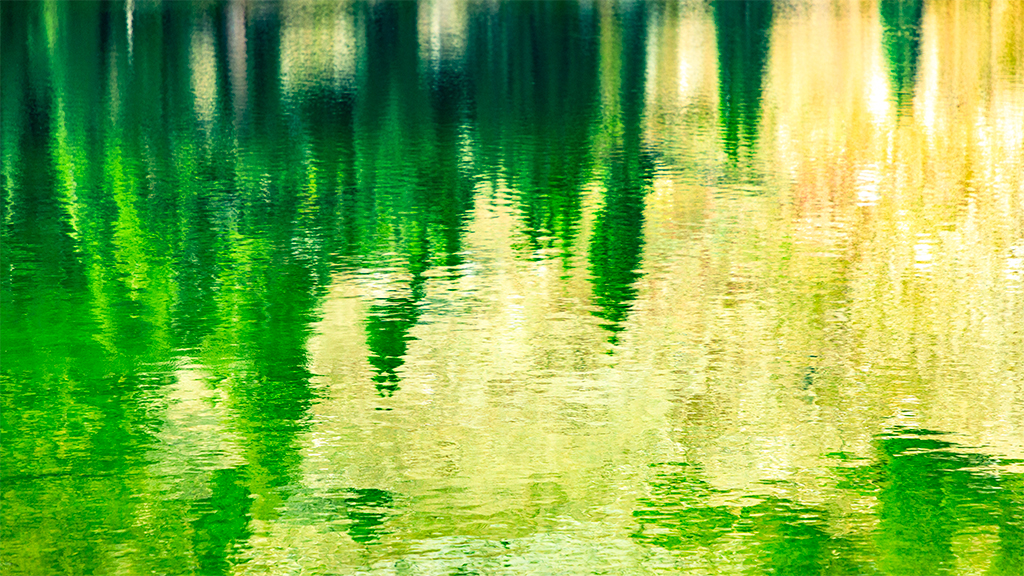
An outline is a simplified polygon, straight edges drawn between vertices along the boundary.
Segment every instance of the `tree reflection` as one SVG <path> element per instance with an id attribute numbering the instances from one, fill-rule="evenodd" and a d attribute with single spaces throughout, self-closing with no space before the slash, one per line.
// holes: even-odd
<path id="1" fill-rule="evenodd" d="M 191 20 L 205 18 L 221 6 L 144 12 L 135 21 L 139 34 L 129 60 L 125 32 L 108 6 L 84 3 L 64 6 L 17 6 L 33 37 L 54 33 L 51 47 L 21 38 L 28 51 L 8 51 L 8 10 L 4 8 L 4 64 L 5 92 L 19 91 L 17 108 L 4 107 L 4 130 L 17 132 L 18 173 L 5 197 L 3 234 L 4 478 L 5 489 L 4 559 L 34 574 L 70 561 L 87 573 L 107 572 L 119 545 L 134 545 L 132 564 L 139 573 L 177 571 L 195 561 L 203 573 L 227 573 L 234 544 L 247 537 L 251 493 L 261 491 L 262 517 L 270 516 L 280 488 L 294 482 L 299 456 L 295 440 L 313 398 L 304 346 L 327 269 L 323 244 L 309 241 L 323 221 L 303 221 L 301 214 L 310 197 L 302 162 L 282 161 L 270 135 L 287 133 L 286 123 L 263 119 L 253 139 L 240 141 L 246 156 L 235 155 L 236 136 L 193 124 L 192 94 L 181 73 L 189 60 Z M 160 438 L 166 419 L 164 396 L 177 385 L 174 365 L 184 356 L 201 359 L 225 383 L 250 466 L 205 472 L 198 462 L 173 471 L 172 479 L 152 467 L 175 449 Z M 272 92 L 256 92 L 264 115 L 279 119 L 288 115 Z M 16 554 L 6 544 L 16 531 L 22 545 L 33 539 L 61 543 L 42 552 L 27 544 Z M 291 167 L 271 187 L 253 174 L 285 163 Z M 213 492 L 210 498 L 176 499 L 168 487 L 186 485 L 189 493 Z"/>
<path id="2" fill-rule="evenodd" d="M 494 176 L 502 169 L 516 192 L 529 253 L 537 255 L 539 250 L 557 250 L 566 266 L 570 265 L 581 216 L 581 193 L 590 175 L 592 160 L 591 125 L 597 112 L 598 52 L 593 15 L 574 3 L 504 3 L 494 12 L 475 15 L 469 63 L 476 86 L 480 156 L 483 171 Z"/>
<path id="3" fill-rule="evenodd" d="M 785 498 L 774 496 L 759 496 L 756 503 L 742 506 L 714 502 L 732 494 L 711 487 L 706 481 L 701 467 L 682 463 L 659 465 L 660 470 L 652 484 L 651 498 L 642 501 L 642 506 L 634 512 L 639 527 L 633 537 L 640 541 L 672 550 L 706 552 L 718 546 L 730 546 L 724 541 L 739 540 L 742 548 L 740 558 L 747 557 L 759 567 L 758 572 L 791 575 L 830 573 L 865 573 L 857 570 L 849 571 L 836 569 L 850 564 L 846 541 L 831 534 L 828 529 L 826 510 L 813 506 L 806 506 Z"/>
<path id="4" fill-rule="evenodd" d="M 398 371 L 404 364 L 409 342 L 412 338 L 409 334 L 410 329 L 415 325 L 421 314 L 419 305 L 424 296 L 424 281 L 423 272 L 425 268 L 422 260 L 409 263 L 418 267 L 412 270 L 413 277 L 408 283 L 407 294 L 389 297 L 371 307 L 367 315 L 367 346 L 371 353 L 369 360 L 376 373 L 373 377 L 378 393 L 382 396 L 390 396 L 400 388 L 400 376 Z"/>
<path id="5" fill-rule="evenodd" d="M 595 303 L 599 308 L 594 314 L 604 320 L 603 327 L 611 332 L 609 342 L 616 345 L 637 294 L 636 282 L 639 278 L 642 257 L 645 195 L 649 189 L 653 170 L 649 154 L 644 147 L 641 130 L 645 81 L 644 59 L 639 56 L 645 53 L 646 27 L 646 7 L 642 4 L 623 8 L 621 17 L 622 55 L 621 75 L 618 80 L 620 109 L 614 112 L 621 117 L 621 137 L 614 145 L 601 167 L 604 178 L 604 205 L 596 217 L 589 253 Z"/>
<path id="6" fill-rule="evenodd" d="M 393 497 L 388 491 L 370 488 L 366 489 L 352 489 L 340 498 L 347 520 L 347 531 L 353 539 L 361 544 L 369 544 L 377 541 L 385 532 L 384 523 L 392 513 Z"/>
<path id="7" fill-rule="evenodd" d="M 366 39 L 367 67 L 372 71 L 360 96 L 359 139 L 361 158 L 360 202 L 372 202 L 372 216 L 378 225 L 367 231 L 371 243 L 367 254 L 381 267 L 397 266 L 394 276 L 401 279 L 389 284 L 387 295 L 374 302 L 367 313 L 366 325 L 368 361 L 374 367 L 374 383 L 380 396 L 390 396 L 400 388 L 400 368 L 404 365 L 412 330 L 422 314 L 426 292 L 426 270 L 438 266 L 452 273 L 460 263 L 462 229 L 472 198 L 472 185 L 461 166 L 460 135 L 467 111 L 464 104 L 467 90 L 458 77 L 444 76 L 428 83 L 420 73 L 415 3 L 389 3 L 370 8 Z M 397 253 L 397 258 L 380 254 Z"/>
<path id="8" fill-rule="evenodd" d="M 755 150 L 761 116 L 764 75 L 768 58 L 773 10 L 773 3 L 754 0 L 723 1 L 713 2 L 713 10 L 718 50 L 719 96 L 719 120 L 725 152 L 732 161 L 736 162 L 742 149 Z"/>
<path id="9" fill-rule="evenodd" d="M 3 566 L 25 573 L 43 573 L 72 561 L 84 572 L 101 571 L 113 552 L 110 541 L 65 536 L 132 529 L 138 505 L 130 498 L 146 489 L 138 472 L 155 441 L 153 433 L 157 423 L 146 400 L 145 389 L 162 382 L 142 372 L 138 359 L 151 359 L 148 343 L 133 342 L 139 322 L 118 323 L 108 334 L 125 349 L 108 350 L 95 335 L 101 331 L 90 291 L 89 262 L 84 259 L 80 202 L 87 186 L 79 186 L 78 195 L 68 188 L 68 163 L 89 156 L 64 140 L 63 109 L 53 93 L 54 69 L 65 65 L 27 39 L 41 30 L 43 24 L 34 6 L 4 6 L 3 68 L 5 103 L 2 111 L 4 128 L 17 134 L 17 169 L 5 173 L 2 228 L 0 314 L 3 324 L 0 408 L 2 509 L 0 533 Z M 12 10 L 27 25 L 23 28 L 8 25 Z M 16 158 L 4 149 L 4 162 Z"/>
<path id="10" fill-rule="evenodd" d="M 983 454 L 962 452 L 956 444 L 942 439 L 943 433 L 929 430 L 900 428 L 878 438 L 879 456 L 874 466 L 880 486 L 879 528 L 875 536 L 879 554 L 878 566 L 887 574 L 941 574 L 955 572 L 957 559 L 952 546 L 954 536 L 973 531 L 995 529 L 999 539 L 999 550 L 993 568 L 1000 570 L 994 574 L 1015 574 L 1023 568 L 1020 551 L 1021 521 L 1024 500 L 1020 491 L 1021 474 L 1001 474 L 992 467 L 996 464 L 991 457 Z"/>
<path id="11" fill-rule="evenodd" d="M 935 357 L 977 372 L 1011 365 L 1021 244 L 1012 217 L 1017 181 L 1013 139 L 999 121 L 1018 112 L 1012 91 L 985 68 L 972 81 L 964 60 L 938 52 L 936 102 L 949 102 L 947 80 L 996 107 L 967 114 L 935 107 L 937 128 L 892 136 L 873 96 L 849 95 L 816 138 L 789 138 L 819 120 L 805 105 L 824 90 L 801 69 L 777 71 L 803 98 L 774 125 L 779 188 L 758 198 L 723 199 L 711 183 L 721 167 L 716 132 L 732 166 L 758 150 L 770 33 L 775 9 L 769 2 L 715 2 L 708 10 L 628 4 L 504 3 L 469 7 L 456 50 L 428 49 L 419 6 L 410 2 L 310 8 L 261 3 L 45 3 L 6 3 L 2 9 L 0 315 L 2 319 L 0 564 L 14 572 L 233 573 L 246 546 L 277 546 L 298 509 L 303 530 L 338 531 L 354 555 L 414 537 L 511 535 L 540 547 L 567 518 L 587 518 L 618 485 L 616 475 L 576 464 L 620 458 L 660 417 L 657 404 L 678 390 L 704 390 L 702 431 L 732 426 L 720 405 L 787 393 L 760 370 L 780 365 L 777 343 L 850 336 L 854 343 L 811 358 L 793 351 L 801 406 L 764 411 L 763 420 L 848 405 L 841 375 L 871 360 L 910 357 L 909 346 L 933 340 Z M 695 556 L 734 552 L 745 570 L 783 573 L 954 573 L 967 545 L 986 552 L 990 574 L 1024 574 L 1024 480 L 1001 463 L 928 430 L 899 429 L 878 437 L 872 460 L 824 470 L 835 485 L 806 491 L 781 483 L 741 495 L 716 489 L 712 474 L 698 465 L 660 464 L 635 514 L 634 542 Z M 434 396 L 398 395 L 417 336 L 437 337 L 440 325 L 510 286 L 547 290 L 547 267 L 505 262 L 505 239 L 520 256 L 587 262 L 590 285 L 566 274 L 561 292 L 483 311 L 474 329 L 516 331 L 480 339 L 456 333 Z M 328 288 L 361 288 L 369 303 L 344 310 L 358 321 L 357 386 L 322 388 L 309 352 L 316 329 L 338 338 L 320 315 Z M 919 71 L 923 2 L 881 2 L 882 46 L 899 115 L 909 111 Z M 614 346 L 628 323 L 641 328 L 624 364 L 565 371 L 527 365 L 549 353 L 585 360 L 595 332 L 586 301 Z M 512 188 L 512 206 L 495 209 L 501 226 L 465 240 L 470 215 L 496 208 L 473 197 L 478 183 Z M 374 392 L 410 409 L 385 427 L 349 415 Z M 927 304 L 955 293 L 980 294 L 967 311 L 1006 310 L 995 325 Z M 634 314 L 647 234 L 666 265 L 651 275 L 643 314 Z M 1018 10 L 1002 7 L 987 25 L 1012 53 L 1017 37 L 997 27 L 1020 21 Z M 520 497 L 498 485 L 550 464 L 550 480 L 531 482 Z M 862 62 L 838 39 L 821 60 L 860 70 Z M 380 470 L 316 468 L 321 455 L 332 464 L 380 459 Z M 800 48 L 821 38 L 785 30 L 772 38 Z M 467 449 L 481 431 L 513 434 L 478 451 Z M 933 169 L 962 155 L 962 134 L 968 143 L 967 171 Z M 497 509 L 456 509 L 473 499 L 501 500 Z M 651 375 L 644 388 L 613 385 L 631 374 Z M 575 455 L 534 461 L 534 446 Z M 467 366 L 499 350 L 506 365 Z M 526 242 L 502 238 L 509 215 Z M 958 285 L 955 266 L 982 270 Z M 448 425 L 410 433 L 422 418 Z M 995 40 L 978 40 L 969 53 L 986 54 Z M 692 31 L 685 58 L 669 54 Z M 338 521 L 327 529 L 314 522 L 322 511 Z M 398 495 L 440 488 L 424 501 Z M 717 73 L 719 116 L 709 107 Z M 652 142 L 686 165 L 672 167 Z M 980 335 L 975 365 L 967 335 Z M 964 324 L 959 337 L 933 327 Z M 871 401 L 853 415 L 870 422 Z M 873 507 L 845 509 L 846 497 Z M 673 306 L 679 317 L 651 318 Z"/>
<path id="12" fill-rule="evenodd" d="M 882 42 L 889 70 L 890 87 L 899 115 L 907 114 L 912 103 L 917 75 L 920 52 L 923 4 L 922 0 L 906 0 L 894 2 L 879 2 L 879 8 L 883 29 Z"/>

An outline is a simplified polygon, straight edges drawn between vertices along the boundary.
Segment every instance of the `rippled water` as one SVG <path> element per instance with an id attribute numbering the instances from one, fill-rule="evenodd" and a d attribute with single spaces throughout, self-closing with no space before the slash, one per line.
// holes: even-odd
<path id="1" fill-rule="evenodd" d="M 989 574 L 1024 573 L 1024 2 L 650 2 L 190 3 L 135 0 L 125 4 L 3 2 L 2 13 L 2 549 L 2 574 Z"/>

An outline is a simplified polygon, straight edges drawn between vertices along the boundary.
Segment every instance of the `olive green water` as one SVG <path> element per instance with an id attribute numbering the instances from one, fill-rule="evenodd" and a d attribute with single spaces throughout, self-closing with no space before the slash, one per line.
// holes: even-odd
<path id="1" fill-rule="evenodd" d="M 1024 2 L 622 3 L 192 3 L 136 1 L 122 4 L 2 2 L 2 17 L 2 348 L 0 574 L 55 574 L 755 574 L 1024 575 Z"/>

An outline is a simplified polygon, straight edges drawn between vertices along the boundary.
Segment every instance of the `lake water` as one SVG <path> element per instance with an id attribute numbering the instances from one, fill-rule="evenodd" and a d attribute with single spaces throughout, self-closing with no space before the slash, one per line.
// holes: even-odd
<path id="1" fill-rule="evenodd" d="M 0 572 L 6 575 L 657 574 L 1024 575 L 1024 3 L 1013 0 L 966 2 L 556 2 L 194 3 L 137 0 L 119 3 L 2 2 L 2 447 Z"/>

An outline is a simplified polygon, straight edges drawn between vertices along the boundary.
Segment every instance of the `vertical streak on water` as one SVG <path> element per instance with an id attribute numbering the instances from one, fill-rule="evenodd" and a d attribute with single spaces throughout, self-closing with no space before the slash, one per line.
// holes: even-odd
<path id="1" fill-rule="evenodd" d="M 125 10 L 126 30 L 129 62 L 133 61 L 134 49 L 134 31 L 135 9 L 135 4 L 134 0 L 127 0 L 125 3 Z"/>
<path id="2" fill-rule="evenodd" d="M 719 121 L 721 128 L 723 146 L 728 157 L 734 164 L 738 162 L 741 150 L 756 151 L 762 108 L 763 79 L 768 58 L 773 7 L 772 3 L 753 0 L 716 1 L 713 5 L 717 38 L 719 65 Z"/>
<path id="3" fill-rule="evenodd" d="M 246 36 L 247 28 L 246 6 L 238 0 L 230 3 L 227 9 L 226 39 L 228 47 L 228 69 L 230 77 L 231 102 L 234 113 L 234 121 L 235 129 L 239 130 L 248 106 L 248 52 Z"/>
<path id="4" fill-rule="evenodd" d="M 372 201 L 376 230 L 369 230 L 370 250 L 373 255 L 393 253 L 393 259 L 386 257 L 373 263 L 378 266 L 394 265 L 398 274 L 407 275 L 408 281 L 385 284 L 386 295 L 371 306 L 367 316 L 367 346 L 370 352 L 369 361 L 376 370 L 375 385 L 381 397 L 391 395 L 399 389 L 400 376 L 397 370 L 403 365 L 410 338 L 409 332 L 419 319 L 421 303 L 425 295 L 425 272 L 429 265 L 430 244 L 417 189 L 416 162 L 419 140 L 425 127 L 419 121 L 423 116 L 425 95 L 420 82 L 416 20 L 417 5 L 411 3 L 381 4 L 369 9 L 367 32 L 367 63 L 364 95 L 361 100 L 359 137 L 361 190 Z"/>
<path id="5" fill-rule="evenodd" d="M 897 2 L 880 2 L 879 7 L 883 29 L 883 44 L 889 71 L 891 98 L 895 103 L 898 115 L 902 117 L 910 113 L 918 74 L 918 65 L 920 56 L 923 3 L 919 0 L 908 0 Z"/>
<path id="6" fill-rule="evenodd" d="M 642 257 L 645 198 L 652 178 L 652 164 L 642 140 L 642 126 L 645 89 L 645 64 L 647 8 L 644 4 L 621 6 L 621 12 L 602 21 L 603 27 L 615 27 L 615 32 L 602 30 L 602 34 L 614 34 L 620 38 L 613 46 L 602 46 L 602 54 L 618 63 L 618 77 L 605 78 L 602 83 L 611 83 L 616 93 L 612 96 L 613 108 L 604 110 L 605 118 L 615 118 L 601 170 L 604 190 L 604 205 L 596 217 L 590 249 L 590 260 L 595 303 L 599 309 L 594 313 L 605 322 L 603 326 L 612 333 L 608 337 L 609 344 L 617 345 L 637 292 L 636 284 Z M 602 62 L 605 71 L 617 68 Z"/>

